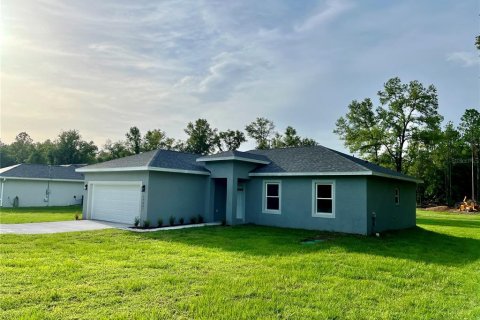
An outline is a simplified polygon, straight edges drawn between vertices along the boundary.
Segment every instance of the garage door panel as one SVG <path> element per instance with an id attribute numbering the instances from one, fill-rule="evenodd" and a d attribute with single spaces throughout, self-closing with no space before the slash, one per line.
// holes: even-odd
<path id="1" fill-rule="evenodd" d="M 130 184 L 123 184 L 99 184 L 93 185 L 91 211 L 91 218 L 93 219 L 124 223 L 133 224 L 135 217 L 140 216 L 141 190 L 141 184 L 136 185 Z"/>

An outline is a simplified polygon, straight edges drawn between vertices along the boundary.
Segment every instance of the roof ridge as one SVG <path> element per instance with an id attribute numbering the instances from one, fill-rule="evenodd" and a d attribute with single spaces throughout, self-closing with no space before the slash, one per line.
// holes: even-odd
<path id="1" fill-rule="evenodd" d="M 313 148 L 320 147 L 327 148 L 323 146 L 318 144 L 319 145 L 309 146 L 294 146 L 282 147 L 263 149 L 253 149 L 246 151 L 240 151 L 243 152 L 260 151 L 276 150 L 291 149 L 308 148 Z"/>
<path id="2" fill-rule="evenodd" d="M 158 149 L 154 150 L 151 151 L 154 151 L 152 156 L 148 162 L 147 163 L 147 167 L 150 167 L 155 159 L 157 159 L 159 155 L 159 151 L 162 149 Z"/>

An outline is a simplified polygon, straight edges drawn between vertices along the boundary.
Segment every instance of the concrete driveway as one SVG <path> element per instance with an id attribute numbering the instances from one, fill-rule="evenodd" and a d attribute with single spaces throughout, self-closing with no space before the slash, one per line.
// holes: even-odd
<path id="1" fill-rule="evenodd" d="M 83 220 L 79 220 L 77 221 L 69 221 L 47 222 L 34 223 L 12 224 L 0 224 L 0 234 L 45 234 L 69 232 L 87 231 L 114 228 L 123 229 L 128 228 L 128 225 L 114 223 L 101 221 Z"/>

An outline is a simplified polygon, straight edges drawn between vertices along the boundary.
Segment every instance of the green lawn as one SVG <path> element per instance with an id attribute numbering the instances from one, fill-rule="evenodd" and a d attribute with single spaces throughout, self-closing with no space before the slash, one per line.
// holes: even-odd
<path id="1" fill-rule="evenodd" d="M 81 206 L 65 206 L 61 207 L 36 207 L 14 208 L 0 208 L 0 223 L 4 224 L 21 223 L 44 222 L 59 221 L 74 220 L 77 213 L 81 218 Z"/>
<path id="2" fill-rule="evenodd" d="M 173 318 L 178 319 L 472 319 L 480 319 L 480 216 L 418 212 L 418 228 L 388 234 L 381 238 L 327 234 L 317 232 L 252 226 L 226 227 L 213 227 L 141 234 L 117 230 L 47 235 L 1 235 L 0 240 L 0 318 L 15 319 L 93 319 L 100 318 L 145 319 Z M 327 241 L 311 245 L 300 244 L 301 240 L 315 235 L 323 236 Z"/>

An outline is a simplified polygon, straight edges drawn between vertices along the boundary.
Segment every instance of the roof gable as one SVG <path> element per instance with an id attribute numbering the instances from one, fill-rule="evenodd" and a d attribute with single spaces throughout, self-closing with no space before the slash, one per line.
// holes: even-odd
<path id="1" fill-rule="evenodd" d="M 227 151 L 211 155 L 204 156 L 197 159 L 197 162 L 220 161 L 224 161 L 233 160 L 249 162 L 261 164 L 268 164 L 271 162 L 268 158 L 263 155 L 256 154 L 248 152 L 243 152 L 235 150 Z"/>

